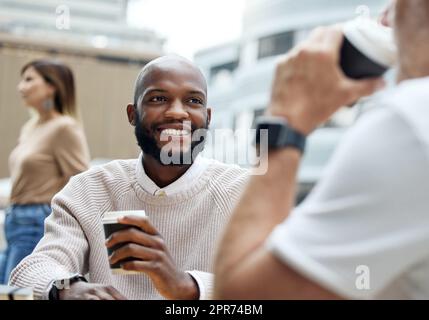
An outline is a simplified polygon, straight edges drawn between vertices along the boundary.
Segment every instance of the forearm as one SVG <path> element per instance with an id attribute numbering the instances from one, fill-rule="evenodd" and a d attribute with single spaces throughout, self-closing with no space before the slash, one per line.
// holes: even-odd
<path id="1" fill-rule="evenodd" d="M 284 297 L 284 287 L 289 285 L 291 278 L 299 289 L 310 282 L 276 260 L 262 245 L 275 226 L 287 218 L 293 203 L 296 175 L 301 155 L 294 149 L 288 148 L 269 153 L 268 172 L 262 176 L 253 176 L 233 216 L 222 241 L 215 265 L 216 277 L 216 296 L 222 298 L 229 297 L 238 298 L 254 296 L 255 290 L 267 297 Z M 341 106 L 348 105 L 362 97 L 371 94 L 383 85 L 382 79 L 358 80 L 348 79 L 340 69 L 340 51 L 344 38 L 343 32 L 337 27 L 317 28 L 306 41 L 304 41 L 279 60 L 275 71 L 271 94 L 271 101 L 267 109 L 267 115 L 281 117 L 287 122 L 288 126 L 303 135 L 308 135 L 320 125 L 326 122 Z M 313 291 L 316 286 L 312 285 L 308 291 Z"/>
<path id="2" fill-rule="evenodd" d="M 215 266 L 216 274 L 216 292 L 228 281 L 229 277 L 234 277 L 235 271 L 251 257 L 263 243 L 274 227 L 286 218 L 293 206 L 295 193 L 295 181 L 301 155 L 298 150 L 290 148 L 269 152 L 267 171 L 265 175 L 256 175 L 252 177 L 245 191 L 234 212 L 218 251 L 218 258 Z"/>

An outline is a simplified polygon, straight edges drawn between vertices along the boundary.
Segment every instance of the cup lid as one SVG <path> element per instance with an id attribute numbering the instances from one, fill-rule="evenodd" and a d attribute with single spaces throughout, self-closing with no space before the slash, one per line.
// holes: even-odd
<path id="1" fill-rule="evenodd" d="M 397 50 L 392 28 L 386 27 L 369 18 L 359 18 L 346 22 L 343 27 L 344 34 L 351 43 L 366 56 L 381 65 L 387 67 L 391 67 L 396 64 L 397 56 Z"/>
<path id="2" fill-rule="evenodd" d="M 132 210 L 128 211 L 113 211 L 105 212 L 102 221 L 104 224 L 113 223 L 117 223 L 118 218 L 120 218 L 126 216 L 132 216 L 145 217 L 146 215 L 144 210 Z"/>

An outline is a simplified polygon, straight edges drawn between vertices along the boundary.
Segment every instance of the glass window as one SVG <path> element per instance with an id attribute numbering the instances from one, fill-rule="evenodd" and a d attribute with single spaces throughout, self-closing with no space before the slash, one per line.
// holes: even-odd
<path id="1" fill-rule="evenodd" d="M 214 66 L 210 68 L 210 79 L 212 80 L 221 72 L 225 70 L 231 72 L 233 72 L 238 66 L 238 61 L 230 61 L 232 62 L 225 63 L 221 65 Z"/>
<path id="2" fill-rule="evenodd" d="M 292 48 L 294 41 L 294 33 L 292 30 L 287 32 L 281 33 L 264 37 L 259 39 L 258 44 L 258 59 L 260 59 L 272 56 L 283 54 Z"/>

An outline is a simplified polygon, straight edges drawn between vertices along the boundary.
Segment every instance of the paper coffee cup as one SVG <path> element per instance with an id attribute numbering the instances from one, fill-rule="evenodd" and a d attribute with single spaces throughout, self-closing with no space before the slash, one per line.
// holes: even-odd
<path id="1" fill-rule="evenodd" d="M 343 25 L 344 41 L 341 50 L 341 54 L 340 61 L 343 71 L 348 77 L 356 79 L 376 77 L 382 76 L 387 70 L 395 65 L 397 60 L 397 48 L 394 39 L 393 30 L 378 23 L 370 19 L 361 18 L 347 22 Z"/>
<path id="2" fill-rule="evenodd" d="M 146 215 L 144 210 L 139 210 L 135 211 L 116 211 L 106 212 L 103 217 L 102 220 L 105 237 L 106 241 L 114 232 L 130 228 L 133 228 L 133 226 L 121 224 L 118 223 L 118 219 L 122 217 L 128 216 L 132 216 L 145 217 Z M 110 266 L 111 270 L 113 274 L 140 274 L 139 272 L 123 270 L 120 265 L 121 263 L 136 260 L 132 258 L 122 260 Z M 122 243 L 107 249 L 108 255 L 109 256 L 116 250 L 126 243 Z"/>

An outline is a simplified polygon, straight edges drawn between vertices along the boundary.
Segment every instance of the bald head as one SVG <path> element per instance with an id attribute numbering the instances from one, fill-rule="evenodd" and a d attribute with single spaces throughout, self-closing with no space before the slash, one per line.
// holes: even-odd
<path id="1" fill-rule="evenodd" d="M 135 134 L 139 145 L 145 155 L 143 159 L 151 159 L 163 165 L 170 165 L 169 160 L 162 157 L 171 155 L 180 160 L 176 163 L 181 166 L 191 164 L 183 162 L 191 156 L 192 160 L 202 149 L 205 139 L 205 133 L 209 126 L 211 117 L 211 110 L 207 105 L 207 87 L 205 79 L 200 70 L 191 62 L 181 57 L 168 55 L 154 60 L 145 66 L 138 75 L 135 86 L 134 104 L 127 104 L 127 112 L 128 120 L 135 128 Z M 174 130 L 174 135 L 178 140 L 170 140 L 173 135 L 170 130 Z M 192 134 L 197 131 L 200 137 L 196 137 Z M 166 183 L 160 180 L 161 185 Z M 166 135 L 170 138 L 166 140 Z"/>
<path id="2" fill-rule="evenodd" d="M 178 75 L 183 74 L 192 77 L 200 86 L 202 91 L 207 95 L 207 84 L 204 76 L 201 71 L 197 66 L 187 59 L 177 55 L 166 55 L 153 60 L 144 66 L 137 77 L 134 90 L 134 103 L 135 107 L 139 104 L 139 100 L 142 96 L 145 90 L 156 80 L 161 76 Z"/>

